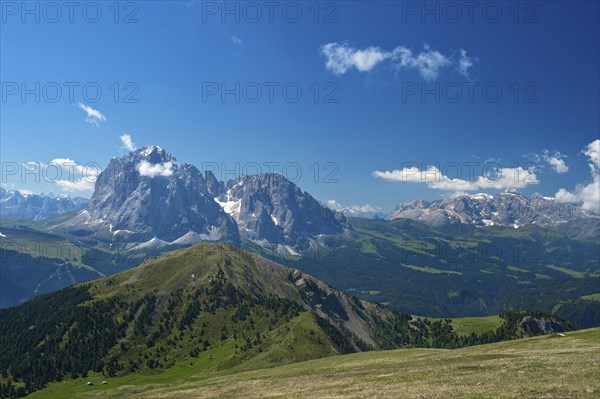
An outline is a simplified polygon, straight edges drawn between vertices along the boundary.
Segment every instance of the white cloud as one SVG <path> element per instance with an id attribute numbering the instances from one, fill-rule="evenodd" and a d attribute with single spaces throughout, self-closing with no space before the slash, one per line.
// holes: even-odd
<path id="1" fill-rule="evenodd" d="M 35 194 L 37 194 L 31 190 L 23 188 L 15 189 L 15 191 L 19 192 L 21 195 L 25 196 L 29 196 Z M 14 188 L 14 183 L 13 186 Z"/>
<path id="2" fill-rule="evenodd" d="M 101 171 L 98 165 L 93 164 L 83 165 L 69 158 L 55 158 L 47 165 L 43 166 L 49 170 L 51 168 L 60 168 L 60 175 L 57 170 L 55 174 L 49 173 L 58 180 L 51 180 L 51 182 L 55 183 L 61 188 L 63 192 L 86 191 L 93 191 L 97 176 L 98 176 Z"/>
<path id="3" fill-rule="evenodd" d="M 558 202 L 577 203 L 581 205 L 583 209 L 600 212 L 600 140 L 596 140 L 591 143 L 582 151 L 589 161 L 590 170 L 592 177 L 592 182 L 585 185 L 581 184 L 577 185 L 574 191 L 571 192 L 562 187 L 555 195 Z"/>
<path id="4" fill-rule="evenodd" d="M 234 44 L 241 45 L 242 43 L 242 39 L 237 36 L 233 35 L 232 34 L 231 39 Z"/>
<path id="5" fill-rule="evenodd" d="M 577 185 L 574 191 L 570 192 L 563 188 L 562 188 L 554 195 L 558 202 L 576 203 L 581 204 L 582 208 L 586 210 L 590 210 L 600 212 L 600 175 L 595 175 L 592 182 L 586 185 Z"/>
<path id="6" fill-rule="evenodd" d="M 87 173 L 86 167 L 69 158 L 56 158 L 52 160 L 48 165 L 42 164 L 45 167 L 57 167 L 61 169 L 61 171 L 70 175 Z"/>
<path id="7" fill-rule="evenodd" d="M 83 110 L 86 114 L 86 122 L 87 122 L 98 127 L 99 127 L 99 122 L 105 122 L 107 119 L 101 112 L 91 107 L 81 103 L 78 103 L 78 107 Z"/>
<path id="8" fill-rule="evenodd" d="M 78 175 L 83 175 L 83 177 L 96 177 L 101 171 L 99 165 L 92 163 L 83 165 L 70 158 L 55 158 L 48 163 L 33 161 L 29 161 L 22 164 L 24 169 L 28 171 L 36 171 L 42 173 L 47 180 L 53 180 L 56 178 L 66 177 L 71 180 Z"/>
<path id="9" fill-rule="evenodd" d="M 160 176 L 167 177 L 172 175 L 173 171 L 173 162 L 166 162 L 162 164 L 152 164 L 146 160 L 142 160 L 137 166 L 138 171 L 142 177 L 143 176 L 153 177 Z"/>
<path id="10" fill-rule="evenodd" d="M 407 167 L 400 169 L 389 171 L 377 171 L 373 172 L 373 176 L 384 180 L 425 184 L 429 188 L 446 191 L 463 192 L 479 190 L 494 189 L 499 190 L 513 188 L 523 188 L 529 185 L 540 183 L 537 177 L 534 170 L 527 170 L 521 167 L 511 168 L 497 168 L 493 173 L 489 173 L 484 176 L 479 176 L 475 179 L 471 180 L 467 180 L 445 176 L 437 167 L 432 166 L 424 170 L 414 167 Z"/>
<path id="11" fill-rule="evenodd" d="M 135 144 L 133 143 L 132 138 L 129 134 L 125 134 L 119 137 L 123 145 L 123 148 L 129 151 L 134 151 L 136 148 Z"/>
<path id="12" fill-rule="evenodd" d="M 597 139 L 588 145 L 582 152 L 589 158 L 591 171 L 596 174 L 600 173 L 600 139 Z"/>
<path id="13" fill-rule="evenodd" d="M 56 183 L 59 187 L 61 187 L 64 192 L 83 191 L 93 191 L 94 189 L 96 178 L 91 176 L 87 177 L 83 177 L 77 180 L 72 181 L 70 180 L 57 180 Z"/>
<path id="14" fill-rule="evenodd" d="M 450 59 L 439 52 L 431 49 L 428 45 L 425 45 L 423 50 L 415 56 L 411 50 L 405 47 L 397 47 L 393 52 L 393 58 L 397 63 L 397 68 L 412 68 L 417 70 L 423 79 L 428 80 L 435 80 L 439 75 L 440 69 L 450 64 L 451 63 Z"/>
<path id="15" fill-rule="evenodd" d="M 101 168 L 96 163 L 90 163 L 85 165 L 81 164 L 70 158 L 55 158 L 48 163 L 40 162 L 26 162 L 22 164 L 26 170 L 38 173 L 43 182 L 58 185 L 63 192 L 80 191 L 93 191 L 95 182 L 97 177 L 101 172 Z"/>
<path id="16" fill-rule="evenodd" d="M 372 206 L 369 204 L 365 204 L 363 205 L 351 205 L 345 208 L 351 213 L 366 214 L 381 212 L 381 208 L 379 207 Z"/>
<path id="17" fill-rule="evenodd" d="M 392 56 L 392 54 L 376 47 L 372 47 L 362 50 L 355 49 L 345 44 L 340 44 L 333 42 L 321 46 L 321 52 L 326 58 L 326 68 L 339 75 L 346 73 L 352 66 L 361 72 L 365 72 L 369 71 L 382 61 Z"/>
<path id="18" fill-rule="evenodd" d="M 363 49 L 357 49 L 347 44 L 332 42 L 321 46 L 320 52 L 326 59 L 326 68 L 335 74 L 342 75 L 352 68 L 356 68 L 359 72 L 366 72 L 370 71 L 379 64 L 387 60 L 391 60 L 393 65 L 398 69 L 414 69 L 426 80 L 433 80 L 437 79 L 441 70 L 446 67 L 454 65 L 459 72 L 467 78 L 469 69 L 473 66 L 477 58 L 467 56 L 467 52 L 463 49 L 460 50 L 460 58 L 456 62 L 452 56 L 447 56 L 425 44 L 420 52 L 416 54 L 410 49 L 404 46 L 398 46 L 390 52 L 374 46 Z"/>
<path id="19" fill-rule="evenodd" d="M 345 214 L 364 215 L 379 213 L 382 209 L 379 207 L 372 206 L 369 204 L 344 206 L 338 202 L 334 199 L 329 199 L 326 203 L 329 208 L 339 211 Z"/>
<path id="20" fill-rule="evenodd" d="M 556 173 L 561 174 L 568 172 L 569 168 L 565 162 L 565 156 L 558 151 L 553 154 L 551 154 L 548 150 L 544 150 L 542 156 L 543 160 L 549 164 Z"/>
<path id="21" fill-rule="evenodd" d="M 458 72 L 466 78 L 468 79 L 469 77 L 469 69 L 475 64 L 473 63 L 479 60 L 475 57 L 471 57 L 467 56 L 467 52 L 463 49 L 460 49 L 460 58 L 457 64 L 457 68 Z"/>
<path id="22" fill-rule="evenodd" d="M 326 201 L 327 205 L 328 206 L 333 209 L 337 210 L 342 208 L 342 205 L 337 202 L 336 200 L 332 199 Z"/>

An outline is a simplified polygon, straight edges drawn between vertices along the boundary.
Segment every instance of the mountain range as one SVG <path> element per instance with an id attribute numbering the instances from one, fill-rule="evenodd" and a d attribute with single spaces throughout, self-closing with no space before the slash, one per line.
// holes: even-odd
<path id="1" fill-rule="evenodd" d="M 574 220 L 586 218 L 598 218 L 598 214 L 584 210 L 576 204 L 562 203 L 553 198 L 536 195 L 529 197 L 516 191 L 512 190 L 492 195 L 482 193 L 471 195 L 465 195 L 450 199 L 444 199 L 430 202 L 419 200 L 397 205 L 394 211 L 388 216 L 388 220 L 404 218 L 422 221 L 430 225 L 439 226 L 454 224 L 466 224 L 478 226 L 511 226 L 515 228 L 529 224 L 535 224 L 541 226 L 552 226 Z"/>
<path id="2" fill-rule="evenodd" d="M 478 194 L 431 202 L 418 201 L 400 205 L 388 219 L 348 218 L 328 207 L 279 174 L 244 175 L 223 183 L 209 171 L 202 173 L 193 165 L 180 163 L 159 146 L 147 146 L 113 159 L 98 177 L 93 195 L 83 209 L 38 221 L 0 220 L 0 239 L 3 262 L 0 272 L 0 307 L 14 306 L 37 295 L 90 279 L 116 273 L 140 263 L 147 257 L 192 245 L 200 241 L 226 242 L 251 251 L 312 275 L 360 298 L 386 303 L 394 309 L 435 317 L 452 316 L 479 316 L 520 309 L 534 309 L 557 312 L 581 327 L 599 325 L 598 303 L 591 300 L 598 291 L 600 217 L 575 205 L 559 203 L 552 199 L 507 192 L 494 195 Z M 56 253 L 47 248 L 65 249 Z"/>
<path id="3" fill-rule="evenodd" d="M 55 227 L 54 231 L 65 231 L 74 236 L 122 245 L 129 249 L 136 249 L 174 245 L 190 245 L 200 241 L 225 241 L 239 243 L 241 239 L 287 254 L 295 255 L 330 236 L 342 234 L 350 228 L 344 216 L 328 208 L 279 174 L 244 175 L 226 183 L 218 181 L 212 172 L 201 173 L 195 166 L 188 164 L 179 165 L 174 157 L 158 146 L 147 146 L 131 152 L 123 158 L 113 158 L 105 170 L 98 176 L 93 194 L 85 209 Z"/>
<path id="4" fill-rule="evenodd" d="M 60 196 L 56 196 L 40 194 L 24 194 L 17 190 L 7 190 L 0 187 L 0 217 L 6 219 L 12 219 L 33 220 L 37 221 L 42 220 L 65 213 L 80 210 L 86 206 L 88 200 L 80 197 Z"/>
<path id="5" fill-rule="evenodd" d="M 332 210 L 280 174 L 243 175 L 226 182 L 219 181 L 211 171 L 202 172 L 190 164 L 178 164 L 176 158 L 158 146 L 144 146 L 120 158 L 113 158 L 97 178 L 91 199 L 22 194 L 17 191 L 0 190 L 1 217 L 29 220 L 43 220 L 65 213 L 80 211 L 73 216 L 54 226 L 53 231 L 72 235 L 83 240 L 100 242 L 127 249 L 157 248 L 172 245 L 189 245 L 202 241 L 249 242 L 281 254 L 296 256 L 315 247 L 324 246 L 338 238 L 348 237 L 353 229 L 344 215 L 357 216 L 356 212 L 343 208 Z M 598 218 L 598 213 L 583 210 L 578 204 L 560 203 L 555 199 L 534 194 L 530 197 L 516 191 L 507 191 L 493 195 L 482 193 L 432 201 L 418 200 L 400 204 L 388 215 L 387 220 L 412 219 L 434 226 L 465 224 L 481 227 L 496 226 L 520 227 L 525 225 L 552 226 L 579 219 Z"/>

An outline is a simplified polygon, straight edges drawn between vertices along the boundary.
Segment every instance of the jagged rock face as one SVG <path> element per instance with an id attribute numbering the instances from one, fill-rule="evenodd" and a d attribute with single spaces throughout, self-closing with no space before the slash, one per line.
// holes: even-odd
<path id="1" fill-rule="evenodd" d="M 27 220 L 42 220 L 68 212 L 73 212 L 84 208 L 87 203 L 86 199 L 78 197 L 54 197 L 43 195 L 22 195 L 19 191 L 7 190 L 0 188 L 0 216 L 3 218 L 15 218 Z"/>
<path id="2" fill-rule="evenodd" d="M 389 220 L 404 218 L 419 220 L 432 225 L 438 226 L 459 223 L 481 226 L 497 225 L 517 227 L 528 224 L 536 224 L 542 226 L 554 225 L 572 220 L 598 216 L 583 210 L 577 205 L 557 202 L 555 199 L 542 197 L 538 195 L 528 197 L 518 192 L 504 192 L 493 196 L 486 194 L 480 194 L 461 196 L 454 199 L 447 199 L 430 202 L 422 201 L 415 201 L 398 205 L 394 211 L 388 216 Z"/>
<path id="3" fill-rule="evenodd" d="M 226 184 L 220 181 L 208 170 L 204 175 L 195 167 L 188 164 L 178 165 L 176 159 L 158 146 L 139 148 L 122 158 L 113 158 L 105 170 L 98 176 L 94 193 L 86 209 L 61 226 L 69 229 L 73 234 L 83 236 L 91 235 L 105 242 L 136 243 L 144 248 L 172 244 L 188 245 L 203 240 L 224 240 L 239 241 L 240 237 L 250 240 L 264 247 L 288 254 L 296 254 L 300 251 L 309 249 L 314 241 L 325 242 L 332 236 L 342 234 L 350 227 L 342 214 L 331 210 L 281 175 L 271 174 L 243 176 Z"/>
<path id="4" fill-rule="evenodd" d="M 344 216 L 340 213 L 333 211 L 312 197 L 286 178 L 278 174 L 257 174 L 259 175 L 242 176 L 235 180 L 228 182 L 225 188 L 215 200 L 237 221 L 240 233 L 244 237 L 259 243 L 266 241 L 273 244 L 279 244 L 289 247 L 304 250 L 309 248 L 312 240 L 321 235 L 338 235 L 343 233 L 349 226 Z"/>
<path id="5" fill-rule="evenodd" d="M 541 318 L 537 317 L 527 316 L 519 323 L 520 336 L 525 337 L 529 337 L 541 335 L 545 335 L 558 333 L 565 332 L 567 329 L 561 323 L 561 322 L 552 318 Z"/>
<path id="6" fill-rule="evenodd" d="M 86 209 L 73 220 L 73 224 L 80 226 L 85 225 L 104 232 L 104 239 L 141 242 L 156 239 L 166 242 L 174 242 L 190 233 L 199 239 L 211 240 L 238 239 L 238 231 L 234 220 L 222 210 L 209 193 L 205 179 L 197 168 L 188 164 L 178 165 L 176 159 L 159 147 L 153 146 L 139 149 L 122 158 L 113 158 L 106 169 L 98 176 L 94 193 Z"/>

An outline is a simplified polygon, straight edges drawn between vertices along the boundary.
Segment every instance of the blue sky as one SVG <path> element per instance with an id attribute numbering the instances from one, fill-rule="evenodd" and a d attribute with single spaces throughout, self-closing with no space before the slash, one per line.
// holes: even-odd
<path id="1" fill-rule="evenodd" d="M 597 179 L 597 152 L 592 144 L 600 134 L 599 2 L 522 2 L 516 10 L 512 2 L 474 2 L 474 8 L 449 8 L 442 2 L 430 2 L 426 11 L 421 2 L 320 2 L 275 2 L 272 17 L 263 3 L 179 1 L 120 2 L 117 16 L 113 2 L 82 2 L 71 14 L 63 5 L 59 11 L 33 1 L 25 11 L 21 2 L 2 2 L 0 76 L 2 83 L 0 122 L 1 134 L 2 182 L 9 188 L 89 196 L 91 184 L 79 184 L 81 176 L 67 174 L 71 183 L 56 184 L 55 180 L 14 171 L 28 161 L 40 164 L 67 159 L 104 168 L 112 157 L 126 154 L 120 137 L 128 133 L 136 146 L 156 143 L 183 162 L 213 168 L 219 164 L 218 176 L 229 177 L 236 171 L 254 173 L 256 163 L 266 172 L 270 161 L 280 163 L 273 170 L 296 177 L 298 168 L 303 172 L 297 184 L 331 206 L 370 205 L 386 213 L 398 202 L 424 198 L 429 200 L 470 192 L 496 192 L 513 186 L 524 192 L 554 196 L 562 189 L 559 199 L 586 203 Z"/>

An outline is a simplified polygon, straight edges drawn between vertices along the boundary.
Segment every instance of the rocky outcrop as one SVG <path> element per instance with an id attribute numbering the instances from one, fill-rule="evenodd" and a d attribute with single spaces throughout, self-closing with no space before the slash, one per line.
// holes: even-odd
<path id="1" fill-rule="evenodd" d="M 519 324 L 519 335 L 522 337 L 529 337 L 541 335 L 545 335 L 565 332 L 567 329 L 565 325 L 559 320 L 549 317 L 543 317 L 525 316 Z"/>
<path id="2" fill-rule="evenodd" d="M 268 243 L 274 246 L 280 245 L 292 255 L 297 250 L 305 250 L 310 248 L 311 242 L 318 239 L 320 235 L 340 235 L 350 227 L 343 215 L 330 209 L 280 174 L 259 174 L 242 176 L 227 183 L 226 187 L 215 200 L 236 220 L 241 236 L 260 244 Z"/>

